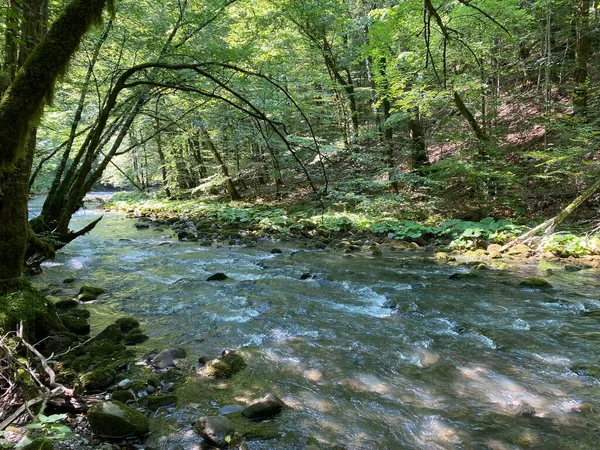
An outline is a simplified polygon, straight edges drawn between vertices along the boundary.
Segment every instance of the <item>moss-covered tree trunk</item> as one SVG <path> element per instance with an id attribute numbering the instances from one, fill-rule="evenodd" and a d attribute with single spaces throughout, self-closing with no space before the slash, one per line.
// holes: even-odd
<path id="1" fill-rule="evenodd" d="M 4 94 L 0 104 L 0 281 L 15 279 L 20 277 L 24 266 L 24 259 L 30 237 L 30 230 L 27 219 L 27 199 L 29 174 L 35 146 L 27 144 L 31 128 L 35 126 L 42 113 L 45 100 L 51 98 L 55 82 L 60 75 L 64 73 L 83 36 L 92 24 L 100 21 L 103 10 L 112 0 L 74 0 L 65 9 L 52 26 L 46 36 L 33 50 Z"/>

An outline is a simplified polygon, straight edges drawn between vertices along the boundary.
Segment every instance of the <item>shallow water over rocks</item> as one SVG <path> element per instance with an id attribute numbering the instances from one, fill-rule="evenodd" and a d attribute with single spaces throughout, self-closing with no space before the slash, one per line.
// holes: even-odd
<path id="1" fill-rule="evenodd" d="M 336 445 L 349 449 L 597 449 L 599 436 L 600 382 L 578 367 L 600 367 L 600 319 L 583 312 L 600 309 L 599 271 L 570 272 L 556 267 L 547 278 L 555 288 L 550 290 L 523 289 L 517 285 L 523 277 L 546 275 L 545 268 L 534 262 L 502 270 L 478 271 L 476 277 L 449 279 L 456 272 L 468 273 L 468 267 L 436 263 L 427 253 L 384 250 L 382 257 L 302 249 L 302 243 L 261 242 L 255 247 L 206 246 L 177 240 L 168 229 L 134 228 L 135 221 L 109 212 L 92 233 L 71 243 L 47 266 L 38 283 L 62 286 L 63 279 L 76 278 L 75 284 L 99 285 L 107 290 L 95 303 L 83 306 L 92 310 L 93 328 L 97 331 L 123 314 L 137 318 L 150 338 L 144 348 L 185 347 L 193 365 L 201 355 L 217 356 L 225 348 L 240 349 L 249 366 L 227 387 L 234 391 L 224 396 L 215 385 L 199 398 L 192 395 L 202 389 L 189 389 L 184 408 L 162 412 L 164 420 L 181 428 L 177 439 L 186 449 L 199 448 L 199 437 L 190 431 L 192 421 L 234 403 L 246 404 L 272 391 L 289 406 L 275 419 L 281 436 L 273 440 L 248 442 L 249 449 L 279 449 L 330 448 Z M 79 228 L 100 212 L 85 210 L 75 216 L 72 227 Z M 207 283 L 208 276 L 222 271 L 229 279 Z M 283 253 L 270 253 L 275 246 Z M 301 279 L 308 272 L 315 277 Z"/>

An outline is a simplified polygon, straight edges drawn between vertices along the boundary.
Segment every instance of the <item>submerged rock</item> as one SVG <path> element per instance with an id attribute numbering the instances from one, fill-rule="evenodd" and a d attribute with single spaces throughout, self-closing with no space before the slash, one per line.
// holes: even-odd
<path id="1" fill-rule="evenodd" d="M 281 254 L 284 252 L 280 249 L 278 248 L 274 248 L 269 252 L 272 254 Z"/>
<path id="2" fill-rule="evenodd" d="M 106 292 L 103 288 L 91 286 L 82 286 L 79 291 L 77 299 L 83 302 L 96 300 L 99 295 L 100 295 Z"/>
<path id="3" fill-rule="evenodd" d="M 250 420 L 260 420 L 268 418 L 279 413 L 286 404 L 274 394 L 270 393 L 263 398 L 242 410 L 242 415 Z"/>
<path id="4" fill-rule="evenodd" d="M 247 367 L 246 363 L 242 357 L 235 351 L 224 351 L 221 358 L 211 360 L 206 362 L 199 372 L 203 375 L 211 378 L 222 379 L 230 378 L 237 373 Z"/>
<path id="5" fill-rule="evenodd" d="M 152 360 L 151 363 L 156 367 L 162 369 L 175 366 L 175 360 L 185 358 L 187 354 L 183 348 L 167 348 L 158 353 Z"/>
<path id="6" fill-rule="evenodd" d="M 208 277 L 206 281 L 222 281 L 228 279 L 228 277 L 226 274 L 222 273 L 216 273 Z"/>
<path id="7" fill-rule="evenodd" d="M 198 419 L 194 424 L 194 428 L 199 435 L 208 442 L 213 443 L 219 446 L 225 446 L 234 434 L 234 429 L 229 419 L 223 416 L 206 416 Z"/>
<path id="8" fill-rule="evenodd" d="M 120 328 L 123 333 L 126 333 L 131 331 L 136 328 L 140 325 L 138 321 L 135 318 L 131 317 L 122 317 L 118 319 L 115 322 Z"/>
<path id="9" fill-rule="evenodd" d="M 93 433 L 100 437 L 110 439 L 120 439 L 130 437 L 141 437 L 145 435 L 149 432 L 149 420 L 145 415 L 134 409 L 118 401 L 109 401 L 95 404 L 88 410 L 87 417 Z"/>
<path id="10" fill-rule="evenodd" d="M 76 300 L 72 299 L 62 299 L 64 300 L 59 300 L 55 302 L 55 307 L 58 309 L 71 309 L 77 307 L 79 304 Z"/>
<path id="11" fill-rule="evenodd" d="M 548 289 L 553 287 L 551 283 L 546 280 L 542 278 L 535 278 L 526 278 L 522 280 L 519 284 L 519 286 L 527 288 Z"/>

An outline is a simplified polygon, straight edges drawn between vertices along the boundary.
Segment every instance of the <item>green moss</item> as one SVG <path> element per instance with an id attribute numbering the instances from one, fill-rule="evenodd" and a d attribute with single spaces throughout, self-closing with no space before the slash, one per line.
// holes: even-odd
<path id="1" fill-rule="evenodd" d="M 519 284 L 519 286 L 527 288 L 548 289 L 552 288 L 553 287 L 551 283 L 544 279 L 540 278 L 527 278 L 522 280 Z"/>
<path id="2" fill-rule="evenodd" d="M 70 331 L 78 335 L 86 335 L 90 333 L 90 326 L 87 320 L 89 316 L 89 311 L 82 309 L 75 309 L 60 315 L 60 320 L 65 327 Z"/>
<path id="3" fill-rule="evenodd" d="M 80 381 L 82 385 L 86 391 L 97 391 L 102 389 L 112 384 L 115 380 L 116 372 L 114 369 L 104 367 L 100 367 L 88 372 L 87 372 L 80 376 Z"/>
<path id="4" fill-rule="evenodd" d="M 136 436 L 143 436 L 147 434 L 149 430 L 149 419 L 138 411 L 118 401 L 97 403 L 90 408 L 87 415 L 93 433 L 100 437 L 109 438 L 122 438 Z"/>
<path id="5" fill-rule="evenodd" d="M 143 400 L 147 403 L 147 407 L 151 410 L 155 410 L 161 407 L 171 405 L 175 405 L 177 401 L 177 396 L 173 394 L 159 394 L 155 395 L 150 395 Z"/>
<path id="6" fill-rule="evenodd" d="M 123 344 L 115 344 L 109 341 L 91 341 L 85 348 L 86 353 L 96 360 L 104 358 L 109 357 L 114 360 L 125 357 L 132 354 L 127 349 Z"/>
<path id="7" fill-rule="evenodd" d="M 65 331 L 64 326 L 59 322 L 57 313 L 54 304 L 46 299 L 42 294 L 32 288 L 27 289 L 0 296 L 0 329 L 3 333 L 16 329 L 20 322 L 23 322 L 24 337 L 31 342 L 37 342 L 42 340 L 53 332 L 60 331 Z"/>
<path id="8" fill-rule="evenodd" d="M 139 325 L 140 325 L 138 321 L 132 317 L 122 317 L 118 319 L 115 322 L 120 328 L 123 333 L 127 333 L 139 327 Z"/>
<path id="9" fill-rule="evenodd" d="M 116 390 L 118 391 L 114 391 L 111 395 L 111 400 L 115 400 L 124 403 L 135 399 L 135 397 L 133 393 L 127 390 Z"/>
<path id="10" fill-rule="evenodd" d="M 231 378 L 235 374 L 242 370 L 247 366 L 244 360 L 237 352 L 231 351 L 218 359 L 209 360 L 202 368 L 201 373 L 209 378 L 221 379 Z"/>
<path id="11" fill-rule="evenodd" d="M 277 421 L 268 421 L 257 423 L 248 421 L 242 416 L 240 411 L 227 415 L 227 417 L 232 423 L 237 435 L 239 435 L 249 440 L 266 440 L 280 437 L 279 425 Z"/>
<path id="12" fill-rule="evenodd" d="M 74 308 L 78 306 L 78 302 L 74 300 L 70 299 L 62 299 L 64 300 L 59 300 L 55 302 L 55 304 L 56 308 L 61 309 L 69 309 Z"/>
<path id="13" fill-rule="evenodd" d="M 91 301 L 97 299 L 97 297 L 106 291 L 102 288 L 91 286 L 81 286 L 77 299 L 81 301 Z"/>
<path id="14" fill-rule="evenodd" d="M 571 367 L 570 370 L 579 375 L 588 376 L 599 379 L 600 381 L 600 367 L 596 366 L 586 365 L 579 364 L 581 365 L 576 365 Z"/>
<path id="15" fill-rule="evenodd" d="M 122 342 L 126 345 L 135 345 L 144 342 L 148 339 L 148 336 L 142 332 L 140 328 L 136 328 L 130 332 L 123 337 Z"/>
<path id="16" fill-rule="evenodd" d="M 111 342 L 116 344 L 121 341 L 122 335 L 121 329 L 119 325 L 115 324 L 111 324 L 93 338 L 94 342 L 103 341 Z"/>

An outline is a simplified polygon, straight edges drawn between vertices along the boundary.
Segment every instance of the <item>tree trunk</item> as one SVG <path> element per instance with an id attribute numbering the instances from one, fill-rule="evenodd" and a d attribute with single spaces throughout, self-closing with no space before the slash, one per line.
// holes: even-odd
<path id="1" fill-rule="evenodd" d="M 160 124 L 160 120 L 157 115 L 155 120 L 155 130 L 157 131 L 156 140 L 156 147 L 159 158 L 160 164 L 161 176 L 164 190 L 167 198 L 171 198 L 171 193 L 168 182 L 166 162 L 165 154 L 163 148 L 162 144 L 162 140 L 160 131 L 161 127 Z"/>
<path id="2" fill-rule="evenodd" d="M 479 141 L 484 142 L 488 140 L 487 136 L 471 112 L 465 104 L 462 99 L 458 92 L 454 91 L 453 96 L 455 104 L 457 108 L 463 117 L 467 120 L 471 127 L 474 133 Z"/>
<path id="3" fill-rule="evenodd" d="M 227 192 L 233 202 L 241 199 L 242 198 L 234 184 L 231 178 L 227 167 L 220 154 L 216 148 L 207 130 L 201 125 L 200 131 L 203 138 L 204 142 L 207 147 L 212 153 L 214 158 L 220 169 L 222 175 L 225 179 L 225 184 Z"/>
<path id="4" fill-rule="evenodd" d="M 530 238 L 542 232 L 549 234 L 582 204 L 596 193 L 600 188 L 600 179 L 587 189 L 574 200 L 557 215 L 537 226 L 503 246 L 499 251 L 503 252 L 516 245 L 525 242 Z"/>
<path id="5" fill-rule="evenodd" d="M 35 145 L 27 145 L 31 135 L 30 131 L 35 125 L 42 113 L 45 100 L 51 98 L 56 79 L 63 73 L 76 50 L 83 36 L 92 24 L 100 20 L 104 8 L 110 0 L 73 0 L 57 19 L 46 36 L 34 49 L 3 96 L 0 105 L 0 255 L 0 280 L 14 279 L 20 277 L 24 266 L 24 259 L 31 234 L 27 219 L 28 184 Z"/>
<path id="6" fill-rule="evenodd" d="M 414 115 L 409 122 L 409 132 L 411 140 L 411 167 L 413 170 L 417 170 L 429 164 L 429 160 L 426 149 L 422 123 L 421 122 L 420 112 L 418 108 L 416 108 Z"/>
<path id="7" fill-rule="evenodd" d="M 584 117 L 586 116 L 588 99 L 588 90 L 587 86 L 588 76 L 588 64 L 591 54 L 591 48 L 589 22 L 590 0 L 579 0 L 577 15 L 577 33 L 576 56 L 576 67 L 574 75 L 574 81 L 575 85 L 573 95 L 573 105 L 575 114 Z"/>

